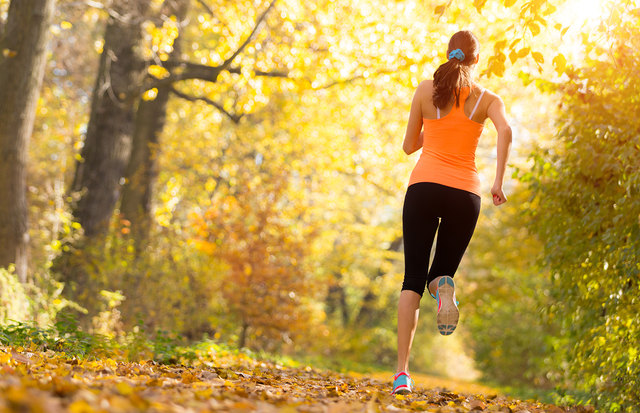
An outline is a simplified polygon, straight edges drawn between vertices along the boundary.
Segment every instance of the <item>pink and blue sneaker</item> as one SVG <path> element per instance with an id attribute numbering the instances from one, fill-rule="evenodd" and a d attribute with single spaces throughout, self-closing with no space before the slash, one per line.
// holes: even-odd
<path id="1" fill-rule="evenodd" d="M 403 371 L 394 375 L 393 389 L 392 394 L 407 394 L 412 392 L 412 388 L 416 385 L 415 384 L 414 380 L 410 377 L 408 373 Z"/>
<path id="2" fill-rule="evenodd" d="M 452 277 L 447 276 L 442 276 L 438 282 L 438 286 L 435 298 L 438 303 L 438 307 L 437 324 L 440 334 L 445 335 L 450 335 L 456 329 L 459 317 L 458 303 L 455 296 L 455 284 Z"/>

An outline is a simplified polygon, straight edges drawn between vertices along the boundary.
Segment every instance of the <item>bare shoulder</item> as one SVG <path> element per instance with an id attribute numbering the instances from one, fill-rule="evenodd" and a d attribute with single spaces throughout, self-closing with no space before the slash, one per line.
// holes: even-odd
<path id="1" fill-rule="evenodd" d="M 487 107 L 489 107 L 496 104 L 500 105 L 504 105 L 504 104 L 500 96 L 494 92 L 488 89 L 484 89 L 486 99 Z"/>
<path id="2" fill-rule="evenodd" d="M 487 89 L 484 94 L 488 97 L 486 104 L 486 112 L 487 116 L 491 119 L 497 129 L 501 129 L 509 126 L 508 121 L 506 114 L 506 109 L 503 101 L 501 97 L 497 94 Z"/>
<path id="3" fill-rule="evenodd" d="M 418 86 L 418 88 L 432 88 L 433 86 L 433 80 L 431 79 L 425 79 L 427 80 L 423 80 Z"/>
<path id="4" fill-rule="evenodd" d="M 429 79 L 425 80 L 424 80 L 418 85 L 417 89 L 417 93 L 429 95 L 432 93 L 433 87 L 433 80 Z"/>

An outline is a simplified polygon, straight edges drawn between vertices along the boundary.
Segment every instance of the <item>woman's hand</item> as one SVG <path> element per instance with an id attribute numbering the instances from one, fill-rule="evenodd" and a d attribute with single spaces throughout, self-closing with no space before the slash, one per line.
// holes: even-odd
<path id="1" fill-rule="evenodd" d="M 491 191 L 494 205 L 498 206 L 508 201 L 507 200 L 507 199 L 503 192 L 502 187 L 503 186 L 496 183 L 492 187 Z"/>

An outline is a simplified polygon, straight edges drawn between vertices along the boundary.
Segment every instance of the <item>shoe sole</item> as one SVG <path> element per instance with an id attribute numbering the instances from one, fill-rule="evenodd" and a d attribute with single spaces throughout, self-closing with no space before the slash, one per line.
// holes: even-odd
<path id="1" fill-rule="evenodd" d="M 393 392 L 392 395 L 396 395 L 398 394 L 403 395 L 412 393 L 412 391 L 408 389 L 405 388 L 397 390 L 394 394 Z"/>
<path id="2" fill-rule="evenodd" d="M 441 309 L 437 316 L 437 323 L 438 329 L 441 335 L 449 335 L 453 333 L 457 326 L 459 318 L 459 311 L 454 301 L 455 284 L 452 278 L 444 275 L 438 282 L 438 291 L 441 303 Z"/>

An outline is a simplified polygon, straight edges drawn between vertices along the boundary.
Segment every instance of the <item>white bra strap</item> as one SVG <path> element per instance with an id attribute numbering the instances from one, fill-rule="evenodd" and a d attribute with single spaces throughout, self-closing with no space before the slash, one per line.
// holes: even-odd
<path id="1" fill-rule="evenodd" d="M 438 106 L 437 109 L 437 119 L 440 119 L 440 110 Z"/>
<path id="2" fill-rule="evenodd" d="M 469 117 L 470 119 L 473 118 L 474 115 L 476 110 L 477 109 L 482 98 L 486 89 L 483 89 L 472 111 Z"/>

